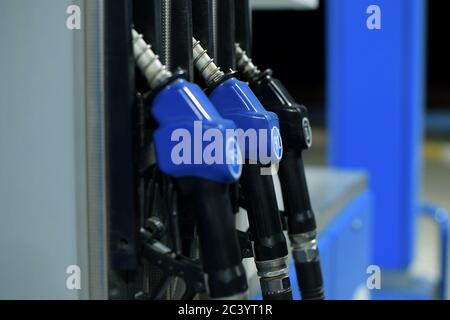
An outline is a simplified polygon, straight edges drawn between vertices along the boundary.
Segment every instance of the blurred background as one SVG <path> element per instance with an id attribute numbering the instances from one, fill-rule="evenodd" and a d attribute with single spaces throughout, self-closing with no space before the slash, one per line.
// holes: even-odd
<path id="1" fill-rule="evenodd" d="M 273 68 L 296 99 L 308 106 L 314 129 L 314 147 L 305 155 L 307 164 L 347 168 L 363 168 L 369 173 L 370 188 L 374 194 L 373 208 L 375 235 L 372 240 L 375 247 L 373 260 L 389 270 L 394 270 L 391 282 L 394 289 L 380 297 L 419 298 L 428 290 L 426 281 L 439 281 L 442 276 L 444 255 L 440 230 L 428 215 L 422 215 L 423 203 L 434 204 L 433 209 L 450 209 L 450 42 L 446 40 L 446 13 L 450 8 L 447 2 L 434 0 L 422 1 L 364 1 L 323 0 L 319 1 L 280 1 L 278 8 L 274 1 L 256 1 L 253 24 L 254 28 L 254 59 L 259 65 Z M 374 3 L 381 8 L 382 29 L 369 31 L 365 27 L 365 8 Z M 400 244 L 397 248 L 391 243 L 383 236 Z M 403 253 L 409 251 L 404 258 L 399 258 Z M 389 234 L 396 233 L 398 238 Z"/>
<path id="2" fill-rule="evenodd" d="M 262 69 L 270 67 L 298 101 L 308 106 L 313 127 L 314 141 L 312 149 L 305 153 L 309 187 L 319 226 L 319 239 L 327 299 L 448 299 L 448 227 L 447 212 L 450 208 L 450 44 L 448 34 L 449 1 L 433 0 L 253 0 L 253 60 Z M 0 298 L 47 298 L 66 299 L 107 298 L 107 213 L 108 209 L 106 116 L 107 104 L 104 98 L 105 73 L 102 67 L 109 57 L 103 53 L 104 27 L 100 3 L 113 0 L 0 0 L 0 151 Z M 66 290 L 66 268 L 76 264 L 88 272 L 79 291 Z M 81 31 L 66 29 L 67 7 L 75 3 L 80 6 L 84 15 Z M 367 11 L 371 5 L 378 5 L 381 29 L 370 30 L 366 24 L 373 14 Z M 374 274 L 370 266 L 378 267 L 382 274 Z M 125 213 L 125 200 L 117 203 Z M 381 276 L 380 286 L 371 276 Z M 128 193 L 123 198 L 132 199 L 133 195 Z"/>

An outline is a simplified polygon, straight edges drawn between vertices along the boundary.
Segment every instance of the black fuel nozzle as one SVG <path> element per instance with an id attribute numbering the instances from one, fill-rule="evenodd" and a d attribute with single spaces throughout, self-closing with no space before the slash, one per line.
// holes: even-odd
<path id="1" fill-rule="evenodd" d="M 266 109 L 277 114 L 280 124 L 280 130 L 284 145 L 284 154 L 279 166 L 279 174 L 283 197 L 289 235 L 298 278 L 299 287 L 304 300 L 324 300 L 323 283 L 316 237 L 316 225 L 315 216 L 311 204 L 303 162 L 302 152 L 310 148 L 312 144 L 312 132 L 306 107 L 297 103 L 279 80 L 274 78 L 271 70 L 260 71 L 237 43 L 236 52 L 238 69 L 242 77 L 249 82 L 252 89 Z"/>

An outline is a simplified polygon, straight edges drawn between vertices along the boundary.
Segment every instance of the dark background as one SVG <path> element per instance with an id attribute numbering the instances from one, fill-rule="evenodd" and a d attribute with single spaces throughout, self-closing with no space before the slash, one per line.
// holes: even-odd
<path id="1" fill-rule="evenodd" d="M 325 12 L 326 0 L 322 0 L 318 11 L 255 11 L 253 15 L 253 59 L 262 68 L 270 67 L 275 70 L 275 76 L 282 80 L 297 100 L 310 106 L 311 115 L 314 122 L 323 122 L 324 117 L 326 64 L 325 55 L 326 50 L 325 37 Z M 450 1 L 434 0 L 428 0 L 428 13 L 427 83 L 426 107 L 430 110 L 446 110 L 450 112 L 450 28 L 448 20 L 450 9 Z M 292 36 L 296 39 L 295 43 L 291 42 Z"/>

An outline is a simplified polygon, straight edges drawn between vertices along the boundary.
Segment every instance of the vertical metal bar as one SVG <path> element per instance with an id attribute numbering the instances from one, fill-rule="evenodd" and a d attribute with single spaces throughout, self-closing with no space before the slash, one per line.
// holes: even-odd
<path id="1" fill-rule="evenodd" d="M 218 42 L 218 29 L 216 28 L 218 21 L 218 1 L 220 0 L 210 0 L 211 2 L 211 8 L 212 22 L 211 20 L 212 26 L 212 45 L 213 49 L 211 53 L 212 57 L 216 58 L 218 53 L 218 46 L 217 48 Z"/>
<path id="2" fill-rule="evenodd" d="M 106 189 L 105 147 L 105 101 L 104 94 L 105 90 L 104 67 L 104 5 L 104 0 L 92 1 L 84 0 L 85 18 L 84 26 L 85 30 L 85 59 L 86 127 L 87 162 L 88 236 L 89 266 L 89 298 L 94 299 L 107 299 L 107 246 Z"/>
<path id="3" fill-rule="evenodd" d="M 161 25 L 161 32 L 159 35 L 161 38 L 161 48 L 160 57 L 163 64 L 167 66 L 169 70 L 172 68 L 171 49 L 171 33 L 172 15 L 171 17 L 172 1 L 170 0 L 161 0 L 161 18 L 162 16 Z"/>
<path id="4" fill-rule="evenodd" d="M 135 67 L 131 37 L 132 17 L 132 8 L 130 0 L 104 1 L 104 72 L 105 76 L 104 87 L 105 119 L 107 123 L 105 130 L 106 150 L 108 229 L 108 240 L 110 269 L 109 280 L 109 289 L 110 297 L 117 298 L 133 298 L 136 272 L 138 266 L 137 255 L 138 220 L 137 181 L 137 150 L 138 140 L 136 135 L 138 131 L 137 110 L 135 103 L 136 94 L 135 87 Z"/>

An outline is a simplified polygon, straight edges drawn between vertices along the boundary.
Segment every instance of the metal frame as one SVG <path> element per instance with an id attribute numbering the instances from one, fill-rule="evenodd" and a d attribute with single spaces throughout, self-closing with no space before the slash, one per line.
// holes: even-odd
<path id="1" fill-rule="evenodd" d="M 84 13 L 85 20 L 84 24 L 85 62 L 85 96 L 86 130 L 87 188 L 87 212 L 89 278 L 89 299 L 107 299 L 108 295 L 107 282 L 107 272 L 108 256 L 106 195 L 105 116 L 105 88 L 104 59 L 105 55 L 104 44 L 104 0 L 91 1 L 84 0 Z"/>

